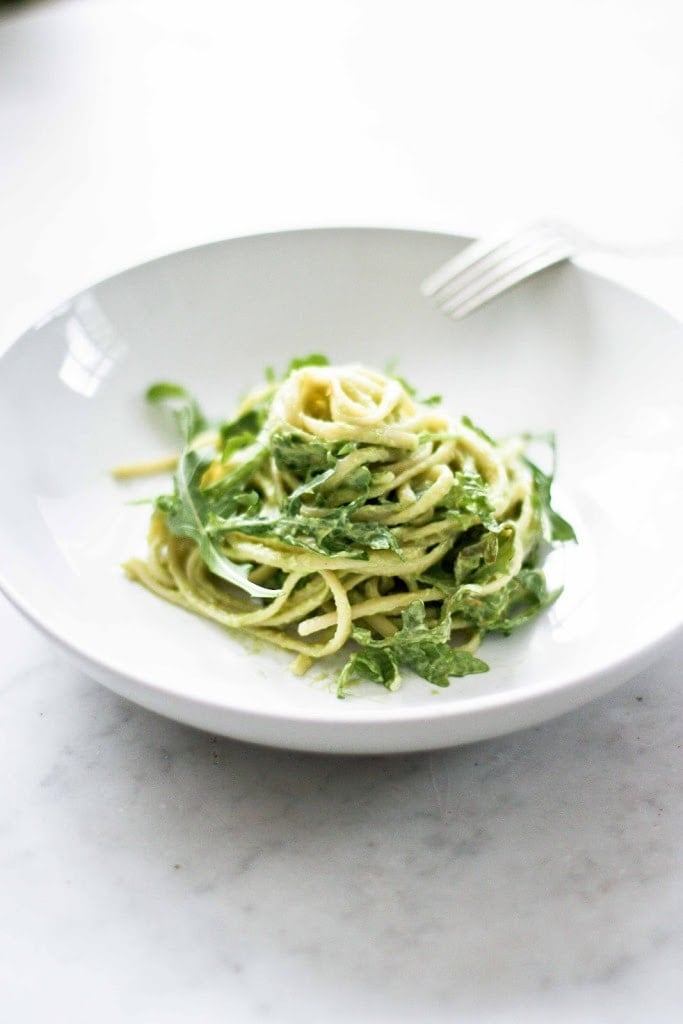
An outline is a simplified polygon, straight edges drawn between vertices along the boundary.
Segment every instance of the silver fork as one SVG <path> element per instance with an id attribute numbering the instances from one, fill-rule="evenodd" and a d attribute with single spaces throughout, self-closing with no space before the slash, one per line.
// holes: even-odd
<path id="1" fill-rule="evenodd" d="M 539 221 L 518 229 L 475 241 L 428 276 L 420 287 L 424 296 L 433 297 L 441 312 L 455 319 L 461 319 L 502 292 L 528 277 L 552 265 L 567 259 L 588 248 L 593 248 L 590 241 L 572 228 L 559 222 Z"/>

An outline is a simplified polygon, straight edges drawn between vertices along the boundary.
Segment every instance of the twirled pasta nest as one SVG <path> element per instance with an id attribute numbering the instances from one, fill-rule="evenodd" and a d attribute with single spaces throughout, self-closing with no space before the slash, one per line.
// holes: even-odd
<path id="1" fill-rule="evenodd" d="M 172 402 L 180 420 L 186 444 L 176 464 L 173 493 L 159 497 L 152 517 L 147 558 L 127 561 L 126 573 L 158 596 L 222 625 L 265 640 L 295 654 L 294 671 L 300 673 L 350 644 L 336 692 L 343 696 L 355 678 L 367 678 L 395 690 L 405 667 L 441 687 L 451 678 L 487 669 L 475 653 L 487 631 L 509 632 L 527 622 L 554 600 L 536 563 L 544 541 L 573 539 L 572 529 L 550 506 L 551 477 L 527 459 L 525 439 L 494 440 L 465 417 L 457 421 L 419 399 L 403 380 L 359 365 L 331 366 L 321 357 L 295 361 L 283 379 L 254 390 L 243 402 L 234 418 L 211 429 L 191 396 L 178 385 L 157 384 L 148 391 L 149 400 Z"/>

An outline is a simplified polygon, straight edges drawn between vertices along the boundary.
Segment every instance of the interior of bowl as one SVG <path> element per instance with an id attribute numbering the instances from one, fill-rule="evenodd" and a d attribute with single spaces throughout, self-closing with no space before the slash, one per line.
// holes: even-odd
<path id="1" fill-rule="evenodd" d="M 166 257 L 126 272 L 76 296 L 19 339 L 0 363 L 0 446 L 8 494 L 0 516 L 0 575 L 4 589 L 33 620 L 94 667 L 103 666 L 134 689 L 170 694 L 189 704 L 282 720 L 289 717 L 339 722 L 421 716 L 454 716 L 584 680 L 657 641 L 683 619 L 682 587 L 665 562 L 669 544 L 657 524 L 674 518 L 682 495 L 683 416 L 677 392 L 683 358 L 680 330 L 667 316 L 636 297 L 567 264 L 540 275 L 460 323 L 448 320 L 420 295 L 419 281 L 464 243 L 448 235 L 377 229 L 331 229 L 274 234 L 221 242 Z M 224 418 L 270 366 L 282 371 L 292 357 L 321 351 L 334 362 L 361 362 L 384 370 L 390 363 L 423 394 L 440 393 L 449 412 L 470 417 L 494 435 L 555 432 L 558 450 L 556 503 L 576 527 L 580 543 L 561 547 L 549 557 L 548 572 L 565 593 L 543 619 L 509 638 L 487 638 L 484 650 L 491 671 L 438 690 L 412 677 L 396 695 L 368 685 L 343 703 L 334 699 L 334 672 L 301 679 L 288 672 L 289 656 L 243 643 L 237 636 L 159 601 L 126 579 L 119 566 L 129 555 L 144 552 L 149 505 L 132 503 L 163 490 L 164 480 L 116 483 L 109 470 L 122 462 L 168 454 L 177 445 L 165 419 L 143 402 L 145 387 L 157 380 L 179 381 L 197 395 L 210 414 Z M 644 602 L 642 587 L 655 596 Z"/>

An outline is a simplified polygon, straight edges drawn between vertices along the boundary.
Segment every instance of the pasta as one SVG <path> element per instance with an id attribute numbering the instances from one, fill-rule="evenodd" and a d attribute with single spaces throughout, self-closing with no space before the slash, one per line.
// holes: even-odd
<path id="1" fill-rule="evenodd" d="M 124 565 L 128 576 L 162 598 L 225 627 L 266 641 L 294 654 L 293 670 L 298 673 L 342 650 L 349 655 L 339 678 L 338 693 L 343 696 L 354 679 L 366 678 L 396 690 L 405 668 L 442 687 L 451 678 L 487 669 L 476 652 L 487 631 L 511 632 L 553 601 L 537 562 L 543 540 L 571 540 L 571 527 L 550 508 L 550 478 L 526 458 L 524 438 L 495 441 L 468 419 L 454 420 L 436 408 L 434 398 L 422 403 L 403 380 L 359 365 L 334 366 L 319 356 L 294 361 L 282 381 L 270 381 L 247 396 L 232 420 L 211 428 L 194 400 L 179 385 L 159 384 L 148 390 L 149 401 L 167 401 L 175 407 L 186 442 L 175 469 L 173 493 L 158 497 L 150 524 L 147 559 L 133 558 Z"/>

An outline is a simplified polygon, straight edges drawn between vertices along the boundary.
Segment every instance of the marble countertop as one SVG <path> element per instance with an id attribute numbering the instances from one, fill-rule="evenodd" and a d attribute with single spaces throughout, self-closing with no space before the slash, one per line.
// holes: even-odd
<path id="1" fill-rule="evenodd" d="M 537 728 L 459 749 L 387 758 L 326 758 L 247 746 L 162 719 L 114 695 L 74 669 L 0 596 L 0 1006 L 3 1020 L 22 1022 L 274 1022 L 278 1024 L 432 1022 L 599 1024 L 678 1021 L 683 998 L 682 733 L 681 640 L 651 667 L 605 698 Z M 482 9 L 430 0 L 419 5 L 357 2 L 236 4 L 67 1 L 10 7 L 0 18 L 0 280 L 0 347 L 60 298 L 128 264 L 213 237 L 308 224 L 375 223 L 475 232 L 504 217 L 551 212 L 601 232 L 682 240 L 683 84 L 672 3 L 552 4 L 528 1 Z M 654 261 L 593 263 L 682 315 L 680 259 L 671 253 Z"/>

